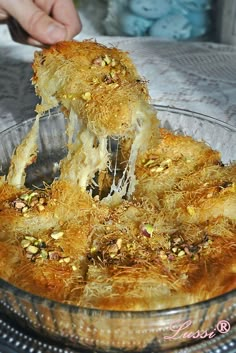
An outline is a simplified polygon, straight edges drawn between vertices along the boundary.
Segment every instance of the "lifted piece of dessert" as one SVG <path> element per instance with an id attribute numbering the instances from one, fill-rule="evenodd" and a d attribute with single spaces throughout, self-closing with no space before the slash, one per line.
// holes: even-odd
<path id="1" fill-rule="evenodd" d="M 113 184 L 112 192 L 131 195 L 135 186 L 134 168 L 138 153 L 152 144 L 156 144 L 158 140 L 158 122 L 154 108 L 149 103 L 149 97 L 146 84 L 139 75 L 132 61 L 126 53 L 116 48 L 109 48 L 95 42 L 89 41 L 78 42 L 73 41 L 57 43 L 49 48 L 35 53 L 35 58 L 33 66 L 34 73 L 33 82 L 36 88 L 36 92 L 42 99 L 42 103 L 35 109 L 39 114 L 59 105 L 69 120 L 67 132 L 68 136 L 68 146 L 69 152 L 67 158 L 61 163 L 61 178 L 77 184 L 84 189 L 92 184 L 92 180 L 97 172 L 101 172 L 112 166 L 108 149 L 108 138 L 113 137 L 113 140 L 125 138 L 131 139 L 132 146 L 122 182 L 118 185 Z M 75 134 L 75 127 L 79 118 L 79 132 Z"/>

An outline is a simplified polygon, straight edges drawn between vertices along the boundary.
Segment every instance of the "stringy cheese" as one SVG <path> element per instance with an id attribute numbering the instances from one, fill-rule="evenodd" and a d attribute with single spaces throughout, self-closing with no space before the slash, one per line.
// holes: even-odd
<path id="1" fill-rule="evenodd" d="M 25 171 L 26 167 L 34 162 L 37 157 L 37 142 L 39 126 L 39 115 L 37 115 L 35 122 L 32 128 L 20 145 L 17 148 L 11 159 L 11 162 L 8 174 L 7 179 L 8 184 L 14 186 L 18 188 L 22 188 L 24 186 L 25 182 L 26 175 Z"/>
<path id="2" fill-rule="evenodd" d="M 85 190 L 92 182 L 96 172 L 106 169 L 108 161 L 107 141 L 107 137 L 98 137 L 86 128 L 85 124 L 81 123 L 80 129 L 77 134 L 75 142 L 72 142 L 72 135 L 74 134 L 75 128 L 74 119 L 78 119 L 76 114 L 72 109 L 70 112 L 67 130 L 69 135 L 68 152 L 67 157 L 60 163 L 61 173 L 60 180 L 67 180 L 77 185 Z"/>

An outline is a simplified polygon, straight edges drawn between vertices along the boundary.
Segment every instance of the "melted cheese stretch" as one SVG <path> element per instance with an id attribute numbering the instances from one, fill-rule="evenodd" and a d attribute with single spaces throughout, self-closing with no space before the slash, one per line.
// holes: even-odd
<path id="1" fill-rule="evenodd" d="M 39 128 L 39 115 L 37 115 L 35 122 L 32 127 L 30 131 L 19 146 L 17 148 L 12 157 L 7 179 L 8 184 L 14 186 L 18 188 L 22 188 L 25 182 L 26 176 L 25 170 L 27 166 L 31 164 L 35 161 L 37 154 L 37 140 Z"/>
<path id="2" fill-rule="evenodd" d="M 75 112 L 71 109 L 67 128 L 68 138 L 68 153 L 65 159 L 61 161 L 61 171 L 60 180 L 67 180 L 77 185 L 85 190 L 89 186 L 97 172 L 104 170 L 107 166 L 108 160 L 107 141 L 107 137 L 98 137 L 86 128 L 85 124 L 81 123 L 75 142 L 72 142 L 72 137 L 75 130 L 75 124 L 74 120 L 78 118 Z"/>
<path id="3" fill-rule="evenodd" d="M 108 169 L 111 162 L 111 157 L 112 151 L 108 151 L 108 136 L 97 136 L 91 131 L 87 127 L 82 121 L 77 132 L 76 127 L 79 119 L 76 113 L 71 109 L 68 120 L 67 130 L 68 140 L 68 155 L 61 161 L 60 166 L 61 173 L 60 180 L 65 180 L 70 182 L 85 190 L 94 183 L 94 178 L 97 173 Z M 123 173 L 120 179 L 116 181 L 116 165 L 113 174 L 113 180 L 109 194 L 104 202 L 112 203 L 112 200 L 120 200 L 125 196 L 130 197 L 134 191 L 136 183 L 135 170 L 135 165 L 139 151 L 142 151 L 146 145 L 151 133 L 153 126 L 152 119 L 155 113 L 152 107 L 145 104 L 134 114 L 129 133 L 131 133 L 133 142 L 131 148 L 129 157 L 126 163 L 123 164 Z M 25 177 L 25 168 L 35 160 L 37 153 L 37 141 L 39 126 L 39 114 L 31 130 L 16 150 L 15 154 L 13 155 L 7 179 L 8 183 L 19 188 L 24 187 Z"/>
<path id="4" fill-rule="evenodd" d="M 110 192 L 107 199 L 108 201 L 114 194 L 116 198 L 118 193 L 121 198 L 127 196 L 128 198 L 132 195 L 135 190 L 136 180 L 135 171 L 135 167 L 137 159 L 139 152 L 144 152 L 148 145 L 148 141 L 152 135 L 152 129 L 155 127 L 157 131 L 157 124 L 156 113 L 152 107 L 147 104 L 143 104 L 135 113 L 132 120 L 132 126 L 131 130 L 135 133 L 134 134 L 131 147 L 129 157 L 123 171 L 123 174 L 117 183 L 114 174 Z M 153 121 L 153 117 L 156 121 L 156 126 L 154 126 Z"/>
<path id="5" fill-rule="evenodd" d="M 74 142 L 72 137 L 75 135 L 76 123 L 79 119 L 76 113 L 71 108 L 69 116 L 67 129 L 68 141 L 68 153 L 65 159 L 61 161 L 61 172 L 60 179 L 69 181 L 74 184 L 85 190 L 94 183 L 94 178 L 97 172 L 108 170 L 111 163 L 112 153 L 117 153 L 113 151 L 108 151 L 108 142 L 109 136 L 96 136 L 94 132 L 90 131 L 84 122 L 80 122 L 80 127 Z M 136 183 L 135 168 L 137 158 L 140 151 L 143 151 L 148 144 L 148 140 L 152 134 L 153 122 L 153 117 L 157 123 L 156 113 L 150 105 L 141 103 L 139 109 L 133 114 L 132 123 L 128 133 L 132 135 L 132 144 L 129 157 L 126 163 L 123 163 L 123 173 L 120 179 L 116 181 L 116 164 L 113 173 L 113 179 L 108 196 L 104 200 L 104 202 L 112 203 L 115 200 L 120 200 L 125 196 L 130 197 L 134 191 Z"/>

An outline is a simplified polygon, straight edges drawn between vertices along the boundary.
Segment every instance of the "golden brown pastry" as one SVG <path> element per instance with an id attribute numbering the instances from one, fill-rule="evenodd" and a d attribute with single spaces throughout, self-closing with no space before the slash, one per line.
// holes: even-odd
<path id="1" fill-rule="evenodd" d="M 236 164 L 222 166 L 220 153 L 211 149 L 207 144 L 159 128 L 153 109 L 148 104 L 148 97 L 145 84 L 141 82 L 132 63 L 126 54 L 114 48 L 110 49 L 96 43 L 86 41 L 81 43 L 73 42 L 63 42 L 35 54 L 34 70 L 35 75 L 33 80 L 39 94 L 44 100 L 38 108 L 39 113 L 60 103 L 68 114 L 68 155 L 60 163 L 61 173 L 60 178 L 44 189 L 29 190 L 24 185 L 26 165 L 34 158 L 39 116 L 34 126 L 13 156 L 9 176 L 0 178 L 0 276 L 16 286 L 36 294 L 62 302 L 93 308 L 117 310 L 147 310 L 168 308 L 190 304 L 211 298 L 236 288 L 235 242 L 236 228 Z M 112 152 L 109 148 L 109 134 L 120 135 L 117 148 Z M 76 132 L 75 127 L 78 117 L 81 122 L 81 129 Z M 90 190 L 97 183 L 98 196 Z M 99 171 L 98 181 L 93 177 Z M 117 167 L 120 171 L 114 176 Z"/>
<path id="2" fill-rule="evenodd" d="M 89 129 L 97 135 L 123 135 L 129 129 L 133 119 L 136 119 L 136 113 L 146 106 L 148 101 L 148 93 L 146 84 L 138 74 L 134 65 L 126 53 L 116 48 L 109 48 L 95 42 L 89 41 L 80 42 L 72 41 L 58 43 L 48 49 L 44 49 L 40 52 L 36 52 L 33 67 L 34 72 L 33 83 L 36 87 L 36 92 L 42 99 L 42 104 L 37 107 L 37 112 L 43 112 L 58 105 L 60 103 L 63 107 L 66 114 L 72 109 L 79 117 L 85 121 Z"/>
<path id="3" fill-rule="evenodd" d="M 78 42 L 72 41 L 57 43 L 49 48 L 36 53 L 33 65 L 34 75 L 32 82 L 35 86 L 37 95 L 41 96 L 42 102 L 36 109 L 39 114 L 59 105 L 68 117 L 68 156 L 61 162 L 61 179 L 75 183 L 85 190 L 88 185 L 93 188 L 93 179 L 96 173 L 101 173 L 111 166 L 109 146 L 108 139 L 112 136 L 129 139 L 132 143 L 132 148 L 126 161 L 127 167 L 122 181 L 119 186 L 113 184 L 113 192 L 120 192 L 123 196 L 126 192 L 130 195 L 133 191 L 135 183 L 134 168 L 138 153 L 143 151 L 147 147 L 157 143 L 159 137 L 157 126 L 156 112 L 150 104 L 146 83 L 140 78 L 132 61 L 126 53 L 116 48 L 109 48 L 95 42 L 89 41 Z M 75 131 L 76 120 L 80 120 L 80 128 L 76 137 Z"/>

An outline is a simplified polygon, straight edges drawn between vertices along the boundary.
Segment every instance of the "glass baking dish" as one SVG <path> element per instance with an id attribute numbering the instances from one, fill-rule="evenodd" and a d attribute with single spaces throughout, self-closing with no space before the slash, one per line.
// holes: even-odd
<path id="1" fill-rule="evenodd" d="M 0 311 L 22 326 L 27 327 L 45 338 L 54 340 L 63 345 L 74 347 L 81 352 L 85 351 L 108 352 L 159 352 L 185 348 L 185 352 L 195 352 L 196 341 L 201 343 L 202 352 L 207 351 L 212 348 L 216 341 L 220 342 L 236 331 L 236 290 L 200 303 L 165 310 L 145 311 L 110 311 L 79 307 L 63 304 L 34 295 L 17 288 L 0 278 Z M 155 106 L 162 126 L 180 134 L 189 135 L 198 140 L 203 140 L 213 148 L 221 152 L 223 164 L 235 160 L 236 154 L 236 128 L 209 116 L 175 108 L 162 106 Z M 37 162 L 28 169 L 27 186 L 35 185 L 40 186 L 42 180 L 50 184 L 58 174 L 58 168 L 55 167 L 61 158 L 66 155 L 66 139 L 65 132 L 66 122 L 62 113 L 55 110 L 42 117 L 40 123 L 39 150 Z M 13 150 L 19 144 L 34 122 L 33 118 L 2 132 L 0 138 L 1 174 L 6 173 Z M 182 325 L 186 325 L 186 332 L 202 332 L 202 337 L 194 338 L 180 334 L 174 337 L 174 332 Z M 217 334 L 215 340 L 208 338 L 211 331 Z M 219 322 L 227 325 L 219 326 Z"/>

